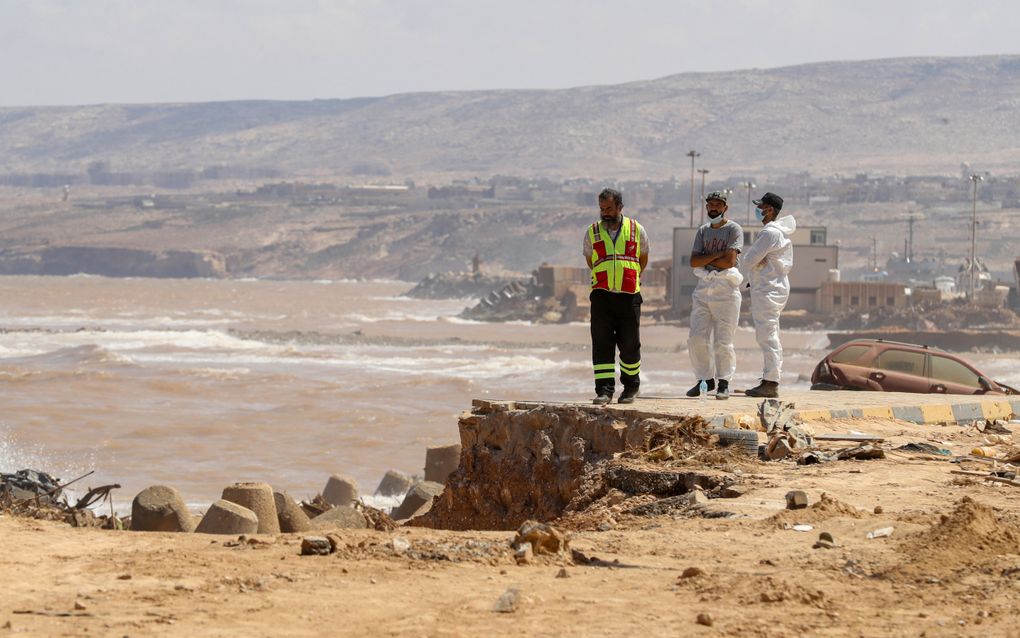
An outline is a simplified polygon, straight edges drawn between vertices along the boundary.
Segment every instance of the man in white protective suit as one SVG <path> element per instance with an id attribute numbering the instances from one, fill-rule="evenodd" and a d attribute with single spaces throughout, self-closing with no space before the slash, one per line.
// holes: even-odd
<path id="1" fill-rule="evenodd" d="M 696 233 L 689 262 L 698 280 L 692 299 L 688 347 L 691 364 L 698 381 L 687 393 L 688 397 L 699 397 L 703 380 L 707 391 L 715 391 L 716 399 L 728 399 L 730 382 L 735 371 L 736 361 L 733 340 L 738 321 L 741 303 L 740 285 L 744 279 L 737 268 L 738 256 L 743 246 L 743 230 L 737 223 L 724 217 L 728 207 L 726 192 L 715 191 L 706 196 L 705 204 L 709 222 L 701 226 Z"/>
<path id="2" fill-rule="evenodd" d="M 780 315 L 788 300 L 790 289 L 788 275 L 793 265 L 793 245 L 791 237 L 797 226 L 792 216 L 778 217 L 783 205 L 783 198 L 768 191 L 762 198 L 754 201 L 756 205 L 755 216 L 765 225 L 743 257 L 743 264 L 748 274 L 751 302 L 751 313 L 755 325 L 756 339 L 762 350 L 764 363 L 760 385 L 745 391 L 746 396 L 764 398 L 777 398 L 781 376 L 783 353 L 779 333 L 779 321 Z"/>

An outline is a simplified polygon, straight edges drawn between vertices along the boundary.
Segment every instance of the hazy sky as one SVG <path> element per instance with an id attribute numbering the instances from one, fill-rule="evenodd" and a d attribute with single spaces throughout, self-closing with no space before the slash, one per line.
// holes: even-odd
<path id="1" fill-rule="evenodd" d="M 0 0 L 0 106 L 113 102 L 180 102 L 243 99 L 300 99 L 369 96 L 415 91 L 497 88 L 554 88 L 649 79 L 682 72 L 771 67 L 817 61 L 912 56 L 949 56 L 1020 53 L 1020 2 L 1014 0 L 945 1 L 941 0 L 421 0 Z"/>

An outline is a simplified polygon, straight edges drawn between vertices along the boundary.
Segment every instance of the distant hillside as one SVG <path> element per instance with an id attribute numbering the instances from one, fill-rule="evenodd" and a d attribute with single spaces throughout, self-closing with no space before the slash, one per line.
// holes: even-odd
<path id="1" fill-rule="evenodd" d="M 785 68 L 717 73 L 688 73 L 649 81 L 558 90 L 514 90 L 404 94 L 378 98 L 300 102 L 237 101 L 223 103 L 0 108 L 0 172 L 83 172 L 91 161 L 106 161 L 111 170 L 170 170 L 222 166 L 278 169 L 289 175 L 320 176 L 351 174 L 409 176 L 444 174 L 525 174 L 659 177 L 687 173 L 689 147 L 704 153 L 700 165 L 727 169 L 838 171 L 885 169 L 955 171 L 963 160 L 985 168 L 999 168 L 1020 162 L 1020 55 L 968 58 L 924 58 L 811 64 Z"/>

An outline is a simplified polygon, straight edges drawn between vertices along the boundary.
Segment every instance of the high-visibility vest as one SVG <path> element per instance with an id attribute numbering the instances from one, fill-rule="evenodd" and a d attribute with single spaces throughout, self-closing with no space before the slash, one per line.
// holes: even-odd
<path id="1" fill-rule="evenodd" d="M 631 218 L 624 217 L 614 245 L 599 221 L 589 226 L 589 236 L 593 250 L 592 259 L 592 290 L 601 289 L 616 292 L 635 294 L 640 291 L 640 259 L 641 255 L 640 242 L 641 226 Z"/>

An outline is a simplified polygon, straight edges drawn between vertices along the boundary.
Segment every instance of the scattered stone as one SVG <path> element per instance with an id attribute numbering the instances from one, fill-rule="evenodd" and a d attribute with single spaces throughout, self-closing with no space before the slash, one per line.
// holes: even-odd
<path id="1" fill-rule="evenodd" d="M 243 534 L 254 534 L 258 532 L 259 524 L 257 514 L 242 506 L 224 499 L 220 499 L 212 504 L 195 531 L 198 533 L 238 535 Z"/>
<path id="2" fill-rule="evenodd" d="M 821 532 L 818 539 L 813 546 L 814 549 L 822 548 L 831 549 L 838 547 L 831 533 L 827 532 Z"/>
<path id="3" fill-rule="evenodd" d="M 500 613 L 513 613 L 518 609 L 520 602 L 520 592 L 516 587 L 508 589 L 499 597 L 494 606 L 494 611 Z"/>
<path id="4" fill-rule="evenodd" d="M 278 518 L 279 527 L 281 532 L 286 533 L 300 533 L 308 531 L 312 529 L 311 521 L 305 512 L 289 495 L 284 492 L 274 492 L 273 496 Z"/>
<path id="5" fill-rule="evenodd" d="M 350 507 L 339 506 L 323 513 L 311 520 L 311 525 L 313 529 L 364 529 L 368 528 L 368 522 L 364 514 L 357 509 Z"/>
<path id="6" fill-rule="evenodd" d="M 558 555 L 569 551 L 569 537 L 559 530 L 550 525 L 530 520 L 522 524 L 512 543 L 513 548 L 520 548 L 525 545 L 529 545 L 533 552 L 538 555 Z"/>
<path id="7" fill-rule="evenodd" d="M 560 568 L 555 577 L 558 578 L 570 578 L 570 575 L 566 569 L 567 568 Z"/>
<path id="8" fill-rule="evenodd" d="M 686 579 L 699 577 L 705 575 L 706 573 L 702 568 L 694 566 L 685 569 L 681 574 L 680 579 Z"/>
<path id="9" fill-rule="evenodd" d="M 736 485 L 731 485 L 723 488 L 720 492 L 720 496 L 723 498 L 738 498 L 744 496 L 749 490 L 746 486 Z"/>
<path id="10" fill-rule="evenodd" d="M 189 533 L 195 530 L 195 524 L 179 492 L 170 486 L 155 485 L 142 490 L 133 500 L 130 530 L 137 531 L 183 532 Z"/>
<path id="11" fill-rule="evenodd" d="M 878 505 L 879 506 L 875 506 L 874 510 L 873 510 L 875 514 L 882 514 L 884 510 L 882 506 Z"/>
<path id="12" fill-rule="evenodd" d="M 421 481 L 413 486 L 408 492 L 400 506 L 393 511 L 392 518 L 395 520 L 403 520 L 411 518 L 424 506 L 431 503 L 434 498 L 442 493 L 444 487 L 442 484 L 430 481 Z"/>
<path id="13" fill-rule="evenodd" d="M 808 498 L 805 492 L 801 490 L 794 490 L 786 493 L 785 497 L 786 501 L 786 507 L 793 510 L 806 508 L 808 505 Z"/>
<path id="14" fill-rule="evenodd" d="M 359 498 L 359 493 L 356 481 L 354 479 L 338 474 L 334 474 L 329 478 L 325 487 L 322 493 L 323 500 L 332 505 L 338 507 L 351 507 Z"/>
<path id="15" fill-rule="evenodd" d="M 608 521 L 603 521 L 597 526 L 597 530 L 601 532 L 605 532 L 609 531 L 613 529 L 613 524 Z"/>
<path id="16" fill-rule="evenodd" d="M 328 538 L 316 536 L 307 536 L 302 539 L 301 548 L 301 555 L 329 555 L 333 550 Z"/>
<path id="17" fill-rule="evenodd" d="M 459 467 L 462 446 L 458 443 L 450 445 L 426 448 L 425 480 L 445 484 L 447 477 Z"/>
<path id="18" fill-rule="evenodd" d="M 411 548 L 411 544 L 408 540 L 398 537 L 394 537 L 391 541 L 390 545 L 394 552 L 401 554 L 405 553 Z"/>
<path id="19" fill-rule="evenodd" d="M 326 537 L 330 544 L 331 552 L 336 552 L 342 541 L 342 537 L 336 533 L 327 533 Z M 346 569 L 344 569 L 344 573 L 346 573 Z"/>
<path id="20" fill-rule="evenodd" d="M 83 603 L 79 601 L 75 601 L 74 608 L 76 610 L 84 610 L 87 608 Z"/>
<path id="21" fill-rule="evenodd" d="M 129 573 L 123 573 L 125 574 L 118 575 L 117 578 L 119 580 L 131 580 L 133 576 Z"/>
<path id="22" fill-rule="evenodd" d="M 247 482 L 231 484 L 223 490 L 222 499 L 239 505 L 255 513 L 258 520 L 258 533 L 269 534 L 276 534 L 281 532 L 272 488 L 267 483 Z"/>
<path id="23" fill-rule="evenodd" d="M 705 612 L 697 614 L 696 622 L 701 625 L 711 627 L 714 625 L 714 621 L 711 615 Z"/>
<path id="24" fill-rule="evenodd" d="M 515 552 L 515 559 L 518 565 L 530 564 L 533 560 L 533 545 L 529 542 L 524 542 L 517 546 Z"/>
<path id="25" fill-rule="evenodd" d="M 375 492 L 376 495 L 387 497 L 397 496 L 405 493 L 410 489 L 413 484 L 412 479 L 407 475 L 395 470 L 389 470 L 385 474 Z"/>

